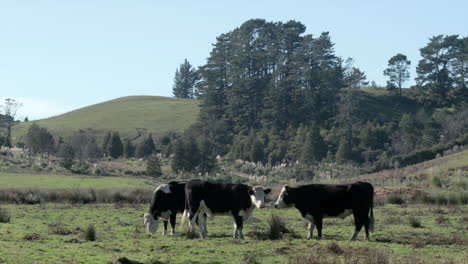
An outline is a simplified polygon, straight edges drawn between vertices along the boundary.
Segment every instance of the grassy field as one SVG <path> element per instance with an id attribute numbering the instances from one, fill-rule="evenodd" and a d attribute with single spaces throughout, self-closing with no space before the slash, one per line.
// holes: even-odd
<path id="1" fill-rule="evenodd" d="M 295 209 L 280 210 L 270 209 L 255 210 L 253 217 L 244 226 L 245 240 L 236 240 L 231 238 L 233 221 L 231 217 L 221 216 L 208 219 L 209 238 L 203 240 L 196 238 L 191 240 L 185 236 L 164 237 L 159 234 L 151 235 L 146 233 L 142 221 L 142 215 L 147 209 L 147 205 L 131 206 L 123 206 L 108 204 L 86 205 L 49 204 L 45 205 L 2 205 L 1 207 L 10 211 L 12 216 L 10 223 L 0 223 L 0 263 L 108 263 L 122 257 L 141 262 L 154 263 L 212 263 L 467 263 L 468 221 L 468 206 L 441 207 L 414 205 L 386 205 L 375 208 L 376 232 L 371 235 L 371 242 L 363 241 L 363 233 L 360 234 L 359 241 L 353 242 L 348 241 L 353 232 L 352 216 L 344 220 L 326 219 L 324 225 L 324 240 L 320 241 L 305 239 L 307 233 L 305 224 Z M 273 212 L 284 220 L 290 232 L 285 234 L 283 238 L 278 240 L 257 240 L 257 234 L 267 230 L 267 220 Z M 92 223 L 96 227 L 97 241 L 86 241 L 82 234 L 87 225 Z M 422 225 L 418 228 L 411 227 L 409 222 L 412 217 Z M 62 235 L 58 234 L 56 227 L 60 227 Z"/>
<path id="2" fill-rule="evenodd" d="M 0 188 L 146 188 L 155 186 L 151 180 L 142 178 L 116 177 L 89 176 L 71 175 L 38 174 L 10 173 L 0 172 Z"/>
<path id="3" fill-rule="evenodd" d="M 458 191 L 457 189 L 465 189 L 468 185 L 468 149 L 460 152 L 417 164 L 397 169 L 381 171 L 376 173 L 359 176 L 351 179 L 353 181 L 361 180 L 370 182 L 378 186 L 406 186 L 408 185 L 421 187 L 425 188 L 432 187 L 447 189 Z M 438 183 L 440 180 L 440 186 L 434 186 L 436 178 Z"/>
<path id="4" fill-rule="evenodd" d="M 149 132 L 157 135 L 170 131 L 175 132 L 182 131 L 195 122 L 199 112 L 198 101 L 193 99 L 182 99 L 154 96 L 129 96 L 101 103 L 83 108 L 57 116 L 41 120 L 35 121 L 39 126 L 45 127 L 56 136 L 61 136 L 66 138 L 79 129 L 88 130 L 92 131 L 98 138 L 103 136 L 108 130 L 118 131 L 121 136 L 133 138 L 140 133 L 145 134 Z M 32 122 L 21 123 L 14 127 L 13 133 L 14 141 L 24 141 L 24 136 Z"/>

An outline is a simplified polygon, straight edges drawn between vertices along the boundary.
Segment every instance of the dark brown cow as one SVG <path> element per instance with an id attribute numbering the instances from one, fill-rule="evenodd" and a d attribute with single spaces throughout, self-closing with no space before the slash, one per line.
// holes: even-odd
<path id="1" fill-rule="evenodd" d="M 343 219 L 351 214 L 354 216 L 355 230 L 351 240 L 355 240 L 362 227 L 365 226 L 366 238 L 369 241 L 369 231 L 373 231 L 373 204 L 374 188 L 370 183 L 364 182 L 357 182 L 350 184 L 340 184 L 336 185 L 328 184 L 313 184 L 294 187 L 284 186 L 275 204 L 275 208 L 281 208 L 294 207 L 298 209 L 304 219 L 309 220 L 309 234 L 308 239 L 312 239 L 314 226 L 316 226 L 318 233 L 318 239 L 322 238 L 322 226 L 323 218 L 341 218 Z"/>

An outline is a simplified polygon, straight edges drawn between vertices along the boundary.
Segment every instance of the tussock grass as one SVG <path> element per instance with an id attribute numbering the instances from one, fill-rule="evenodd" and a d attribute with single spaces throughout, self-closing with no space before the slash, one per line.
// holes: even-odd
<path id="1" fill-rule="evenodd" d="M 50 223 L 49 224 L 49 230 L 51 234 L 64 235 L 68 235 L 72 233 L 72 232 L 64 227 L 62 223 L 62 218 L 60 217 L 54 221 Z"/>
<path id="2" fill-rule="evenodd" d="M 9 223 L 11 219 L 11 215 L 10 211 L 9 211 L 6 209 L 0 208 L 0 223 Z"/>
<path id="3" fill-rule="evenodd" d="M 88 241 L 95 241 L 97 238 L 96 228 L 95 228 L 94 224 L 89 224 L 85 229 L 83 235 L 84 239 Z"/>
<path id="4" fill-rule="evenodd" d="M 415 228 L 419 228 L 423 227 L 420 220 L 418 218 L 411 216 L 408 218 L 408 222 L 411 227 Z"/>

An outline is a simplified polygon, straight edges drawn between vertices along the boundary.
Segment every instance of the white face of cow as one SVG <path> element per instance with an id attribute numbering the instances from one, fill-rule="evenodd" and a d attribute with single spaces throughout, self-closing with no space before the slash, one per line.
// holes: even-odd
<path id="1" fill-rule="evenodd" d="M 144 225 L 146 226 L 147 232 L 155 234 L 157 230 L 159 225 L 159 218 L 158 220 L 154 219 L 154 217 L 149 213 L 145 213 L 144 216 Z"/>
<path id="2" fill-rule="evenodd" d="M 284 186 L 274 206 L 276 208 L 286 208 L 294 206 L 295 205 L 291 203 L 289 204 L 285 202 L 285 198 L 287 195 L 287 189 L 289 188 L 288 186 Z"/>
<path id="3" fill-rule="evenodd" d="M 265 201 L 266 195 L 270 193 L 271 191 L 271 189 L 264 189 L 264 188 L 260 186 L 256 186 L 251 190 L 249 192 L 250 196 L 253 204 L 258 208 L 264 208 L 265 206 Z"/>

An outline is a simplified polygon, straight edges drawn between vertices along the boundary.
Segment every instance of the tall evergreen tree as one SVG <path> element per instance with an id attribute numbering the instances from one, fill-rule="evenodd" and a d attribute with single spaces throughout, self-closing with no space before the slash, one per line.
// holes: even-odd
<path id="1" fill-rule="evenodd" d="M 451 104 L 453 100 L 449 100 L 449 95 L 456 87 L 457 73 L 452 66 L 457 63 L 463 51 L 463 40 L 458 38 L 458 35 L 438 35 L 429 39 L 429 43 L 424 47 L 420 49 L 421 58 L 416 69 L 418 75 L 416 79 L 418 85 L 420 89 L 419 98 L 424 103 L 436 106 L 446 106 Z M 466 89 L 462 91 L 461 98 L 465 98 Z M 463 76 L 464 81 L 467 77 Z M 451 98 L 455 100 L 458 98 Z"/>
<path id="2" fill-rule="evenodd" d="M 107 151 L 109 155 L 113 158 L 117 158 L 122 156 L 123 154 L 123 145 L 118 132 L 116 131 L 112 133 L 112 135 L 109 145 L 108 143 L 108 147 Z"/>
<path id="3" fill-rule="evenodd" d="M 186 58 L 184 61 L 176 71 L 174 78 L 173 91 L 173 95 L 178 98 L 193 98 L 197 97 L 197 93 L 195 89 L 195 85 L 199 78 L 197 72 L 193 66 L 189 63 Z"/>
<path id="4" fill-rule="evenodd" d="M 108 146 L 111 140 L 112 136 L 112 135 L 111 131 L 108 131 L 104 137 L 103 139 L 102 148 L 103 151 L 105 156 L 110 156 L 108 152 Z"/>
<path id="5" fill-rule="evenodd" d="M 350 140 L 345 137 L 341 137 L 340 141 L 339 142 L 338 149 L 336 155 L 336 160 L 340 162 L 345 162 L 351 160 L 352 160 L 352 147 L 350 143 Z"/>
<path id="6" fill-rule="evenodd" d="M 131 158 L 135 156 L 135 147 L 131 142 L 130 140 L 126 140 L 124 146 L 124 153 L 126 158 Z"/>
<path id="7" fill-rule="evenodd" d="M 407 58 L 405 55 L 399 53 L 389 59 L 387 69 L 384 70 L 384 75 L 389 77 L 389 80 L 387 82 L 387 89 L 393 92 L 397 87 L 399 91 L 399 98 L 402 94 L 402 87 L 403 83 L 407 81 L 410 77 L 410 74 L 408 70 L 410 66 L 411 62 Z"/>
<path id="8" fill-rule="evenodd" d="M 307 133 L 307 137 L 302 149 L 302 155 L 301 159 L 304 163 L 308 164 L 312 164 L 316 162 L 320 162 L 326 155 L 327 151 L 327 147 L 323 138 L 320 134 L 319 128 L 315 125 L 312 125 L 309 132 Z"/>
<path id="9" fill-rule="evenodd" d="M 162 176 L 163 173 L 162 173 L 160 160 L 157 155 L 153 154 L 149 156 L 146 162 L 146 174 L 147 176 L 151 176 L 155 179 L 156 178 Z"/>

